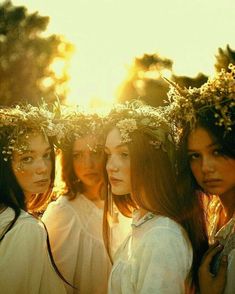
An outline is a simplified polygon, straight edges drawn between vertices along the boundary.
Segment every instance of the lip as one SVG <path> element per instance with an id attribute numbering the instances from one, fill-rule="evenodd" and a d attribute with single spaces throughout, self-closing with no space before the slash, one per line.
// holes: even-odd
<path id="1" fill-rule="evenodd" d="M 222 182 L 220 179 L 207 179 L 203 181 L 203 184 L 206 186 L 213 187 L 211 186 L 216 186 Z"/>
<path id="2" fill-rule="evenodd" d="M 117 178 L 111 177 L 109 179 L 111 183 L 116 184 L 122 182 L 122 180 Z"/>
<path id="3" fill-rule="evenodd" d="M 206 184 L 209 183 L 207 184 L 212 183 L 217 183 L 222 181 L 219 179 L 206 179 L 202 182 Z"/>
<path id="4" fill-rule="evenodd" d="M 91 173 L 87 173 L 83 175 L 86 177 L 93 176 L 97 176 L 98 174 L 99 173 L 92 172 Z"/>
<path id="5" fill-rule="evenodd" d="M 47 178 L 45 179 L 44 179 L 37 181 L 33 182 L 36 184 L 44 184 L 49 182 L 49 179 Z"/>

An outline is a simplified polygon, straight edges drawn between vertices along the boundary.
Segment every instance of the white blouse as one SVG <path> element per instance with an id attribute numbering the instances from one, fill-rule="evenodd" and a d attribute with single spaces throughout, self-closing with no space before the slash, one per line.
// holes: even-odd
<path id="1" fill-rule="evenodd" d="M 56 201 L 51 203 L 44 214 L 43 219 L 48 229 L 52 247 L 52 251 L 59 268 L 64 275 L 78 290 L 72 288 L 67 286 L 67 293 L 96 294 L 107 293 L 108 278 L 111 268 L 111 264 L 106 251 L 103 241 L 102 229 L 103 219 L 103 209 L 98 208 L 94 203 L 81 194 L 78 194 L 75 199 L 71 200 L 64 196 L 60 196 Z"/>
<path id="2" fill-rule="evenodd" d="M 190 271 L 192 263 L 192 251 L 191 244 L 183 228 L 175 222 L 167 217 L 157 216 L 149 213 L 137 221 L 138 213 L 134 215 L 132 229 L 132 233 L 124 242 L 117 252 L 115 258 L 109 281 L 109 289 L 108 293 L 113 294 L 141 294 L 151 294 L 155 293 L 164 294 L 177 294 L 186 293 L 186 286 L 190 279 Z"/>
<path id="3" fill-rule="evenodd" d="M 64 294 L 66 293 L 63 282 L 56 273 L 51 263 L 48 253 L 46 241 L 46 233 L 44 227 L 34 218 L 25 212 L 23 210 L 18 219 L 11 230 L 8 232 L 0 243 L 0 292 L 3 294 L 18 294 L 22 293 L 27 294 Z M 6 227 L 14 217 L 14 211 L 10 208 L 8 208 L 0 214 L 0 236 L 2 235 Z"/>
<path id="4" fill-rule="evenodd" d="M 210 224 L 209 230 L 210 236 L 209 236 L 212 243 L 216 241 L 216 240 L 220 242 L 224 247 L 221 253 L 215 258 L 214 263 L 214 271 L 217 272 L 219 265 L 220 259 L 223 255 L 227 255 L 228 259 L 227 276 L 226 284 L 224 294 L 235 294 L 235 212 L 231 219 L 222 227 L 219 230 L 217 229 L 221 210 L 222 210 L 222 206 L 219 202 L 217 203 L 212 203 L 214 210 L 212 221 Z"/>

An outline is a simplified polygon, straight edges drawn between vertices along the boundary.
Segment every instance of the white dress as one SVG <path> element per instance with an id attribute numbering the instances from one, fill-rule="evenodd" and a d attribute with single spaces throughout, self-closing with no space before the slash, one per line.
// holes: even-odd
<path id="1" fill-rule="evenodd" d="M 59 268 L 64 275 L 78 290 L 71 289 L 71 287 L 67 287 L 67 293 L 94 294 L 107 293 L 108 278 L 111 268 L 111 264 L 106 251 L 103 241 L 102 229 L 103 219 L 103 209 L 98 208 L 94 203 L 81 194 L 78 194 L 75 199 L 70 201 L 67 197 L 61 196 L 54 202 L 50 203 L 42 218 L 48 229 L 54 257 Z"/>
<path id="2" fill-rule="evenodd" d="M 52 265 L 48 254 L 46 240 L 46 233 L 44 227 L 34 218 L 22 210 L 21 214 L 11 230 L 8 232 L 0 243 L 0 294 L 64 294 L 66 293 L 64 285 L 62 281 L 56 273 Z M 8 208 L 0 214 L 0 236 L 2 235 L 6 227 L 14 217 L 14 211 L 10 208 Z"/>
<path id="3" fill-rule="evenodd" d="M 186 293 L 187 282 L 190 282 L 190 271 L 192 263 L 192 251 L 191 244 L 183 228 L 175 222 L 167 217 L 157 216 L 149 213 L 137 221 L 138 216 L 138 212 L 135 212 L 132 227 L 132 233 L 123 243 L 116 254 L 112 270 L 109 281 L 109 289 L 108 293 L 113 294 L 141 294 L 177 294 Z"/>

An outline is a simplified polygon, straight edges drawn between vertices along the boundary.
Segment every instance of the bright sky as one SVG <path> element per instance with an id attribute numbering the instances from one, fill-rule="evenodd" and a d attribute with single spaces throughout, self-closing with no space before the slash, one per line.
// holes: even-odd
<path id="1" fill-rule="evenodd" d="M 68 99 L 70 103 L 75 102 L 87 106 L 93 98 L 99 98 L 110 102 L 114 99 L 115 91 L 127 74 L 128 67 L 136 56 L 140 56 L 145 53 L 152 53 L 156 52 L 174 61 L 174 72 L 179 75 L 195 76 L 199 71 L 209 75 L 214 69 L 215 57 L 219 47 L 225 48 L 228 43 L 235 50 L 235 0 L 229 0 L 106 0 L 12 0 L 13 5 L 25 5 L 30 12 L 39 11 L 40 15 L 46 15 L 52 17 L 48 28 L 51 33 L 63 34 L 70 42 L 74 43 L 77 49 L 72 62 L 71 69 L 70 95 Z"/>

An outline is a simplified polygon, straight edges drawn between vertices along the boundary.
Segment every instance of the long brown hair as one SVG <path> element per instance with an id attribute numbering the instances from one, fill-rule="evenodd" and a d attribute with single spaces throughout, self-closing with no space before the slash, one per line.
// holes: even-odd
<path id="1" fill-rule="evenodd" d="M 150 144 L 151 136 L 139 131 L 131 133 L 131 142 L 127 144 L 129 150 L 131 174 L 132 198 L 125 196 L 127 198 L 122 198 L 122 206 L 127 207 L 133 206 L 133 208 L 140 207 L 157 214 L 171 218 L 181 225 L 185 229 L 192 244 L 193 252 L 192 278 L 196 283 L 197 272 L 199 265 L 198 253 L 200 252 L 206 238 L 204 233 L 203 212 L 199 198 L 192 196 L 192 194 L 181 193 L 181 191 L 178 187 L 178 180 L 176 174 L 176 162 L 172 162 L 172 157 L 165 151 L 161 148 L 157 149 Z M 104 239 L 107 245 L 109 238 L 107 236 L 108 229 L 106 227 L 108 225 L 104 218 Z M 111 252 L 108 245 L 108 252 Z"/>
<path id="2" fill-rule="evenodd" d="M 77 177 L 74 170 L 73 163 L 73 145 L 75 141 L 75 137 L 65 148 L 61 150 L 61 156 L 60 160 L 61 164 L 61 179 L 64 183 L 64 186 L 62 190 L 62 193 L 71 200 L 75 198 L 77 194 L 77 192 L 82 192 L 82 183 L 78 181 Z"/>

